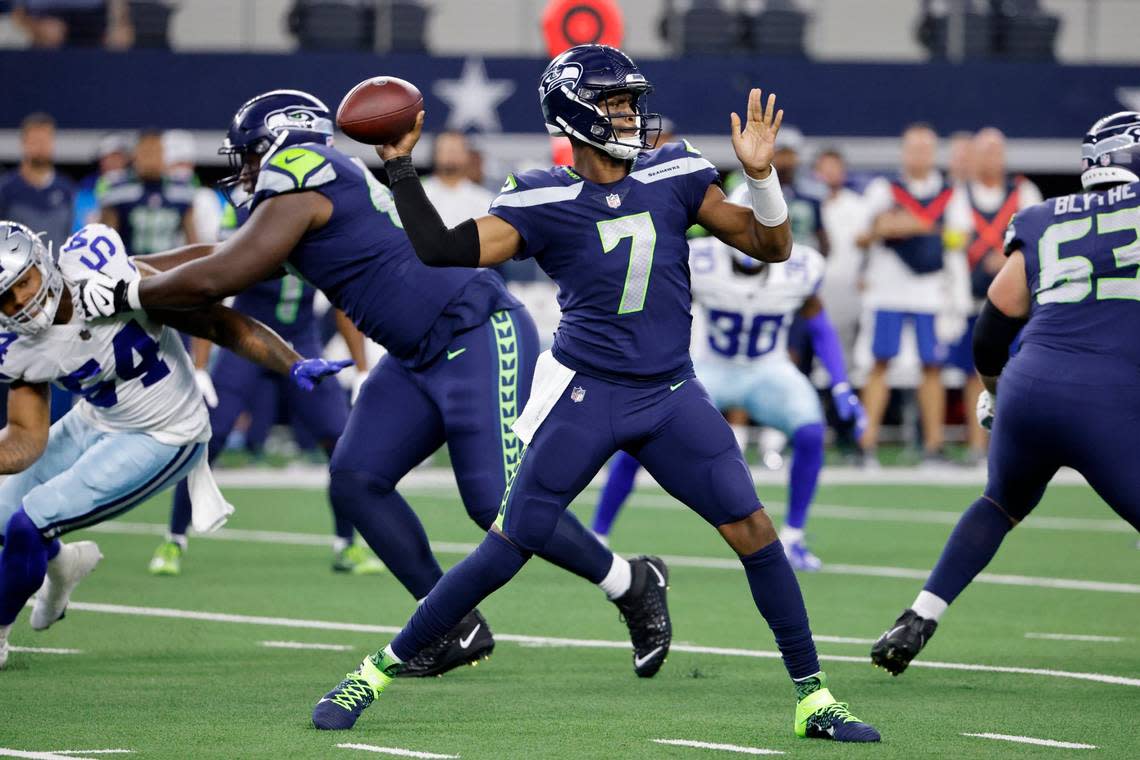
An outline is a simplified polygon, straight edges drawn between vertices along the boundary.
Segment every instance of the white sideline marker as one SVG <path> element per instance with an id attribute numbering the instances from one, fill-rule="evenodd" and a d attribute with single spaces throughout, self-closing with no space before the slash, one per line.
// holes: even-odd
<path id="1" fill-rule="evenodd" d="M 346 631 L 360 633 L 397 634 L 402 629 L 393 626 L 262 616 L 252 616 L 228 613 L 96 603 L 71 602 L 69 609 L 81 611 L 144 617 L 190 620 L 303 629 Z M 1117 675 L 1007 666 L 917 660 L 911 663 L 911 667 L 1043 676 L 1058 678 L 1067 678 L 1140 688 L 1140 679 Z M 497 640 L 526 644 L 584 648 L 631 649 L 628 641 L 561 638 L 495 633 Z M 776 659 L 781 656 L 777 651 L 772 651 L 673 644 L 670 651 L 716 655 Z M 820 658 L 831 661 L 869 664 L 868 656 L 824 655 Z"/>
<path id="2" fill-rule="evenodd" d="M 975 578 L 974 583 L 1112 593 L 1140 594 L 1140 584 L 1001 574 L 982 573 Z M 332 539 L 325 535 L 296 532 L 268 531 L 222 528 L 215 532 L 197 537 L 202 540 L 217 540 L 292 545 L 331 546 Z M 827 574 L 918 580 L 926 580 L 931 570 L 882 566 L 826 563 L 819 572 Z M 660 555 L 668 564 L 680 567 L 729 570 L 739 573 L 740 565 L 737 559 L 672 555 Z M 85 529 L 100 533 L 134 535 L 166 535 L 166 525 L 118 521 L 109 521 Z M 456 542 L 431 542 L 431 549 L 437 553 L 460 554 L 466 555 L 475 550 L 477 544 Z"/>
<path id="3" fill-rule="evenodd" d="M 1031 737 L 989 733 L 962 733 L 963 736 L 980 738 L 1056 748 L 1073 749 L 1097 749 L 1098 747 L 1094 745 L 1035 738 Z"/>
<path id="4" fill-rule="evenodd" d="M 0 757 L 23 758 L 27 760 L 95 760 L 84 756 L 91 755 L 114 754 L 126 754 L 133 753 L 133 750 L 117 749 L 93 750 L 67 750 L 45 751 L 24 751 L 7 748 L 0 748 Z"/>
<path id="5" fill-rule="evenodd" d="M 784 752 L 776 750 L 735 745 L 680 739 L 652 739 L 651 741 L 658 744 L 676 746 L 725 751 L 753 755 L 784 755 Z"/>
<path id="6" fill-rule="evenodd" d="M 1095 635 L 1048 633 L 1027 632 L 1023 636 L 1028 639 L 1035 639 L 1065 641 L 1093 642 L 1104 643 L 1120 643 L 1126 640 L 1122 637 Z"/>
<path id="7" fill-rule="evenodd" d="M 272 648 L 303 650 L 346 651 L 351 651 L 356 648 L 350 645 L 333 644 L 290 641 L 262 641 L 258 643 L 263 647 Z"/>
<path id="8" fill-rule="evenodd" d="M 21 653 L 43 654 L 66 655 L 75 655 L 82 654 L 82 650 L 65 648 L 47 648 L 33 647 L 11 646 L 9 651 Z"/>
<path id="9" fill-rule="evenodd" d="M 397 748 L 382 747 L 366 744 L 346 743 L 336 744 L 336 748 L 358 750 L 404 757 L 419 758 L 427 760 L 454 760 L 461 757 L 459 755 L 443 754 L 416 751 Z"/>

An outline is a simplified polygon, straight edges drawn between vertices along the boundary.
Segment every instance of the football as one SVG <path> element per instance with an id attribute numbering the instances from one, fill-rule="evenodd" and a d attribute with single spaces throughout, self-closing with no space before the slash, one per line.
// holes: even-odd
<path id="1" fill-rule="evenodd" d="M 336 118 L 337 126 L 348 136 L 362 143 L 373 145 L 382 145 L 394 142 L 412 129 L 417 115 L 423 108 L 423 95 L 413 84 L 397 77 L 379 76 L 362 81 L 350 90 L 342 100 L 338 108 Z"/>

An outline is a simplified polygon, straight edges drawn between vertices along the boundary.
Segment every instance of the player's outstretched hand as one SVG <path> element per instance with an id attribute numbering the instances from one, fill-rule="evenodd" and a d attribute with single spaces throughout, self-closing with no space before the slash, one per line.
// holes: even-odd
<path id="1" fill-rule="evenodd" d="M 754 179 L 763 179 L 768 176 L 775 151 L 776 137 L 783 119 L 783 110 L 776 110 L 775 106 L 776 98 L 775 94 L 769 93 L 766 108 L 762 107 L 761 90 L 756 88 L 751 90 L 748 101 L 747 120 L 742 129 L 740 119 L 734 111 L 730 116 L 732 141 L 734 149 L 746 173 Z"/>
<path id="2" fill-rule="evenodd" d="M 376 146 L 375 150 L 378 156 L 385 161 L 401 156 L 410 156 L 421 135 L 425 116 L 425 111 L 420 111 L 416 118 L 413 128 L 394 143 Z"/>
<path id="3" fill-rule="evenodd" d="M 353 364 L 352 360 L 344 360 L 330 361 L 319 358 L 303 359 L 295 363 L 291 368 L 290 375 L 294 383 L 303 390 L 310 391 L 325 377 L 337 374 L 343 369 Z"/>

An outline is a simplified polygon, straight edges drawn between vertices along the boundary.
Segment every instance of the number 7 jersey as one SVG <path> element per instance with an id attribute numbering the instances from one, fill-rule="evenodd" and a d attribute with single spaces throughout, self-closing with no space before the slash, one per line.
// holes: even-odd
<path id="1" fill-rule="evenodd" d="M 559 287 L 558 300 L 562 313 L 552 352 L 558 361 L 573 370 L 604 378 L 651 383 L 692 375 L 692 364 L 689 355 L 691 294 L 686 231 L 693 223 L 710 184 L 719 179 L 715 167 L 686 143 L 674 143 L 639 155 L 625 179 L 604 185 L 590 182 L 565 166 L 510 175 L 490 211 L 515 227 L 525 243 L 517 258 L 533 257 Z"/>

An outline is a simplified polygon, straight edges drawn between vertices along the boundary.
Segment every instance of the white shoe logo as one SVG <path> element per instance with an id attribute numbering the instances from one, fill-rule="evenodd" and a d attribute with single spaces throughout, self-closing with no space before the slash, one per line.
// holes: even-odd
<path id="1" fill-rule="evenodd" d="M 648 566 L 657 577 L 658 579 L 658 587 L 665 587 L 666 583 L 665 579 L 661 572 L 657 569 L 655 565 L 651 563 L 648 563 Z"/>
<path id="2" fill-rule="evenodd" d="M 332 701 L 332 700 L 326 697 L 325 698 L 321 698 L 318 703 L 318 705 L 323 703 Z"/>
<path id="3" fill-rule="evenodd" d="M 459 643 L 462 649 L 468 648 L 482 625 L 478 624 L 467 636 L 459 639 Z"/>
<path id="4" fill-rule="evenodd" d="M 639 668 L 659 653 L 663 649 L 659 645 L 643 657 L 637 657 L 635 653 L 634 662 L 635 668 Z"/>

